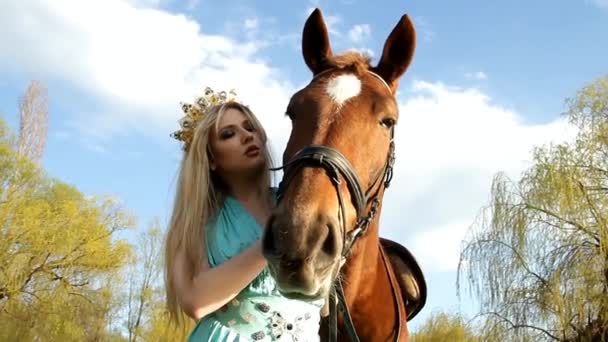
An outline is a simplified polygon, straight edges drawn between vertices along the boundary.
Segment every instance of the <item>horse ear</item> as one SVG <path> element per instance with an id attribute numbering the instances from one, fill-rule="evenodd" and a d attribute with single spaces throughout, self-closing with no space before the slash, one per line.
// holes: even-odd
<path id="1" fill-rule="evenodd" d="M 407 15 L 403 15 L 386 40 L 381 58 L 377 66 L 374 71 L 384 78 L 391 88 L 395 94 L 399 79 L 409 66 L 412 60 L 416 43 L 416 33 L 413 23 Z"/>
<path id="2" fill-rule="evenodd" d="M 304 59 L 307 65 L 314 75 L 315 75 L 322 71 L 326 67 L 325 62 L 332 54 L 327 28 L 320 9 L 316 8 L 310 15 L 304 26 L 302 41 L 302 50 Z"/>

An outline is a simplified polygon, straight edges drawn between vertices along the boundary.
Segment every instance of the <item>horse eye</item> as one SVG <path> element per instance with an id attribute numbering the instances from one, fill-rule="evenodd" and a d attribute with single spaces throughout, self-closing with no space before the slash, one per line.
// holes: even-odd
<path id="1" fill-rule="evenodd" d="M 293 120 L 294 118 L 293 114 L 289 111 L 286 111 L 285 114 L 290 120 Z"/>
<path id="2" fill-rule="evenodd" d="M 384 127 L 386 128 L 390 128 L 394 126 L 396 122 L 393 118 L 384 118 L 381 122 L 380 124 Z"/>

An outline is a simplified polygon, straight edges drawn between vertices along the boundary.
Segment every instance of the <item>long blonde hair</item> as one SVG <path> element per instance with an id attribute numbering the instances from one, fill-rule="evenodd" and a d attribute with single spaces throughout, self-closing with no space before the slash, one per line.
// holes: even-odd
<path id="1" fill-rule="evenodd" d="M 265 171 L 262 176 L 262 184 L 267 190 L 271 185 L 270 171 L 272 160 L 265 131 L 257 118 L 248 107 L 237 102 L 228 102 L 210 108 L 196 125 L 189 149 L 185 152 L 181 162 L 172 212 L 165 243 L 165 278 L 166 304 L 172 321 L 181 324 L 184 312 L 179 304 L 174 282 L 171 275 L 171 271 L 175 266 L 175 256 L 178 249 L 183 248 L 186 256 L 186 275 L 191 278 L 199 272 L 203 257 L 203 247 L 205 243 L 205 225 L 211 217 L 216 214 L 224 199 L 226 190 L 218 182 L 218 177 L 213 177 L 209 161 L 210 148 L 209 144 L 211 129 L 217 130 L 221 117 L 227 109 L 232 108 L 240 110 L 251 122 L 266 146 L 266 156 Z M 266 200 L 270 201 L 270 195 Z"/>

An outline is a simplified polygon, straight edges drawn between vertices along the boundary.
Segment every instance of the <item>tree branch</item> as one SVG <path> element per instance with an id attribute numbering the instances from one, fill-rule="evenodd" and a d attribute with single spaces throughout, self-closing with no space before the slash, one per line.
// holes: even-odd
<path id="1" fill-rule="evenodd" d="M 593 238 L 597 240 L 598 239 L 593 232 L 588 231 L 584 226 L 576 222 L 569 220 L 566 219 L 551 211 L 550 210 L 538 207 L 526 202 L 526 203 L 522 204 L 526 207 L 525 208 L 540 212 L 552 217 L 556 219 L 571 225 L 579 230 L 583 231 L 584 232 Z"/>
<path id="2" fill-rule="evenodd" d="M 25 280 L 20 288 L 19 292 L 24 292 L 25 287 L 28 285 L 32 278 L 34 274 L 38 272 L 43 269 L 46 264 L 46 263 L 51 255 L 51 253 L 47 253 L 47 254 L 43 262 L 39 265 L 33 269 L 31 271 Z M 30 262 L 34 257 L 33 255 L 30 259 Z"/>
<path id="3" fill-rule="evenodd" d="M 95 305 L 95 303 L 90 299 L 84 295 L 80 293 L 76 292 L 68 292 L 69 295 L 77 296 L 82 298 L 86 300 L 86 301 L 92 305 Z"/>
<path id="4" fill-rule="evenodd" d="M 524 268 L 527 272 L 537 278 L 545 286 L 547 282 L 546 279 L 541 276 L 529 268 L 526 261 L 522 255 L 515 249 L 510 245 L 504 242 L 499 240 L 487 239 L 481 239 L 474 242 L 481 244 L 482 243 L 496 243 L 502 245 L 502 246 L 507 248 L 512 251 L 515 256 L 521 261 Z"/>
<path id="5" fill-rule="evenodd" d="M 73 283 L 67 279 L 65 279 L 65 277 L 60 275 L 53 271 L 48 272 L 54 276 L 50 279 L 53 281 L 57 281 L 58 280 L 63 283 L 71 287 L 81 287 L 89 285 L 89 281 L 87 280 L 86 280 L 81 283 Z"/>
<path id="6" fill-rule="evenodd" d="M 579 163 L 579 164 L 572 165 L 577 168 L 586 168 L 603 174 L 608 177 L 608 170 L 592 165 L 588 165 L 582 164 Z"/>
<path id="7" fill-rule="evenodd" d="M 588 191 L 587 193 L 586 188 L 583 183 L 579 180 L 577 180 L 580 189 L 583 193 L 591 212 L 595 219 L 597 223 L 601 225 L 605 230 L 606 226 L 606 223 L 601 215 L 597 210 L 596 206 L 595 205 L 589 196 Z M 596 233 L 595 235 L 595 239 L 599 242 L 599 237 Z"/>
<path id="8" fill-rule="evenodd" d="M 563 340 L 554 335 L 545 329 L 535 326 L 527 324 L 516 324 L 507 318 L 496 312 L 493 311 L 484 313 L 480 315 L 490 315 L 495 316 L 502 321 L 508 324 L 513 330 L 522 329 L 530 329 L 535 330 L 544 334 L 556 341 L 563 341 Z"/>

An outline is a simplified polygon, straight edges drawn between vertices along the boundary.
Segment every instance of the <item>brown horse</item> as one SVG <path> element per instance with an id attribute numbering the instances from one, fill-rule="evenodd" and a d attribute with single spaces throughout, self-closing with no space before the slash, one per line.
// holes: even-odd
<path id="1" fill-rule="evenodd" d="M 320 333 L 322 338 L 336 335 L 343 341 L 352 333 L 351 339 L 366 341 L 407 341 L 408 335 L 406 324 L 425 304 L 426 290 L 423 275 L 411 254 L 399 244 L 380 237 L 378 224 L 384 191 L 391 181 L 394 156 L 393 131 L 398 119 L 398 108 L 395 96 L 399 80 L 411 62 L 415 46 L 415 29 L 407 15 L 403 16 L 388 37 L 378 65 L 372 68 L 368 57 L 352 52 L 336 55 L 332 53 L 327 28 L 320 10 L 316 9 L 307 20 L 304 27 L 302 44 L 304 60 L 313 74 L 312 82 L 292 96 L 286 112 L 292 121 L 292 131 L 283 156 L 285 175 L 279 187 L 279 201 L 269 220 L 263 243 L 264 253 L 281 292 L 287 297 L 304 299 L 330 298 L 329 317 L 323 319 Z M 343 302 L 342 315 L 337 315 L 336 300 Z"/>

